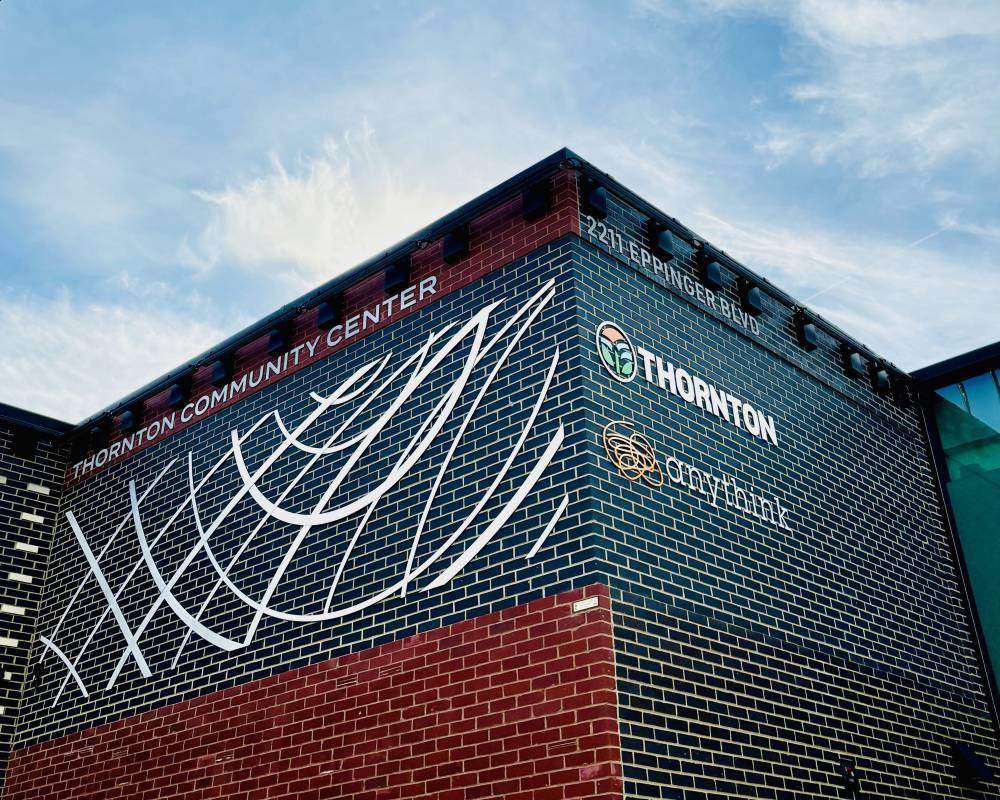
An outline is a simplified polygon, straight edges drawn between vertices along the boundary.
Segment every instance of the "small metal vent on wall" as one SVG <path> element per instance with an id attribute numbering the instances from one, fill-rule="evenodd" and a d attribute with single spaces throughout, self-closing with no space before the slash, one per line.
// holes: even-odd
<path id="1" fill-rule="evenodd" d="M 561 740 L 559 741 L 549 743 L 547 747 L 547 754 L 550 756 L 576 751 L 578 744 L 576 740 Z"/>
<path id="2" fill-rule="evenodd" d="M 336 679 L 335 686 L 336 689 L 345 689 L 358 685 L 358 677 L 354 674 L 341 675 Z"/>

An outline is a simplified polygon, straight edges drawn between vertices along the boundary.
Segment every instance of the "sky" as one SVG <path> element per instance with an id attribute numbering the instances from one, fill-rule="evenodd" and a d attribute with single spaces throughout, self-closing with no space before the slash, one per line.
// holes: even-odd
<path id="1" fill-rule="evenodd" d="M 884 0 L 643 0 L 612 2 L 297 3 L 201 2 L 151 3 L 0 0 L 0 401 L 77 423 L 301 294 L 362 261 L 565 145 L 902 368 L 911 370 L 1000 339 L 1000 8 L 994 0 L 927 2 Z"/>

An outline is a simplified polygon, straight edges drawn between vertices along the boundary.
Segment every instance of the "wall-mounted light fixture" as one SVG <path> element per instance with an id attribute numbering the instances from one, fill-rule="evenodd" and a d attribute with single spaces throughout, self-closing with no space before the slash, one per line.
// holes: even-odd
<path id="1" fill-rule="evenodd" d="M 867 365 L 865 360 L 861 353 L 849 345 L 845 343 L 841 345 L 842 366 L 846 375 L 852 378 L 859 378 L 867 375 Z"/>
<path id="2" fill-rule="evenodd" d="M 722 270 L 721 265 L 705 247 L 699 247 L 696 253 L 696 261 L 698 277 L 702 284 L 714 291 L 720 291 L 723 285 Z"/>
<path id="3" fill-rule="evenodd" d="M 286 351 L 290 346 L 292 335 L 292 326 L 290 321 L 272 327 L 268 334 L 267 352 L 272 356 L 276 356 Z"/>
<path id="4" fill-rule="evenodd" d="M 182 407 L 186 403 L 190 393 L 190 389 L 191 379 L 190 374 L 177 380 L 169 387 L 167 395 L 167 403 L 170 408 L 177 409 Z"/>
<path id="5" fill-rule="evenodd" d="M 763 293 L 757 284 L 745 278 L 740 278 L 738 281 L 740 304 L 743 311 L 752 316 L 757 316 L 763 313 L 764 309 L 763 304 Z"/>
<path id="6" fill-rule="evenodd" d="M 14 455 L 22 459 L 32 459 L 36 457 L 39 437 L 36 431 L 22 428 L 15 428 L 12 434 L 11 445 L 11 449 Z M 86 447 L 86 440 L 80 439 L 84 444 L 84 452 Z"/>
<path id="7" fill-rule="evenodd" d="M 807 351 L 814 351 L 819 345 L 819 331 L 814 321 L 810 318 L 808 314 L 801 310 L 795 314 L 794 322 L 796 337 L 800 347 Z"/>
<path id="8" fill-rule="evenodd" d="M 220 386 L 224 384 L 233 376 L 234 353 L 230 352 L 221 356 L 211 363 L 210 368 L 210 382 L 215 386 Z"/>
<path id="9" fill-rule="evenodd" d="M 888 396 L 891 392 L 891 382 L 889 374 L 880 362 L 874 361 L 869 366 L 869 376 L 873 390 L 880 396 Z"/>
<path id="10" fill-rule="evenodd" d="M 457 226 L 445 234 L 442 240 L 442 259 L 451 265 L 455 263 L 468 255 L 470 250 L 470 233 L 468 223 Z"/>
<path id="11" fill-rule="evenodd" d="M 84 458 L 88 448 L 88 437 L 83 435 L 76 435 L 72 440 L 70 446 L 70 457 L 72 462 L 76 462 Z M 18 432 L 16 430 L 14 441 L 17 441 Z M 18 453 L 15 448 L 15 455 Z"/>
<path id="12" fill-rule="evenodd" d="M 651 250 L 663 261 L 668 262 L 676 257 L 678 253 L 674 238 L 668 229 L 663 224 L 649 218 L 646 225 L 648 237 L 651 245 Z"/>
<path id="13" fill-rule="evenodd" d="M 316 323 L 319 328 L 324 330 L 328 330 L 338 323 L 341 317 L 342 297 L 339 293 L 334 293 L 326 298 L 317 305 L 316 318 Z"/>
<path id="14" fill-rule="evenodd" d="M 523 190 L 522 195 L 522 217 L 527 221 L 534 221 L 546 215 L 551 207 L 551 193 L 549 183 L 547 179 L 534 184 Z"/>
<path id="15" fill-rule="evenodd" d="M 913 396 L 907 381 L 900 376 L 893 376 L 892 381 L 892 397 L 895 404 L 904 409 L 910 408 L 913 403 Z"/>
<path id="16" fill-rule="evenodd" d="M 606 188 L 595 181 L 584 179 L 581 184 L 582 203 L 585 211 L 592 216 L 598 219 L 602 219 L 606 217 L 608 213 L 608 194 Z"/>
<path id="17" fill-rule="evenodd" d="M 121 433 L 126 434 L 130 433 L 137 429 L 138 425 L 142 418 L 142 410 L 143 408 L 141 403 L 137 403 L 121 412 L 119 416 L 119 429 Z"/>
<path id="18" fill-rule="evenodd" d="M 108 433 L 106 423 L 100 423 L 91 427 L 89 431 L 90 443 L 91 450 L 97 451 L 106 447 L 108 443 Z"/>
<path id="19" fill-rule="evenodd" d="M 969 787 L 977 787 L 981 782 L 992 780 L 994 776 L 994 772 L 985 762 L 972 745 L 958 742 L 952 742 L 950 748 L 953 764 L 958 780 L 963 784 Z"/>
<path id="20" fill-rule="evenodd" d="M 384 287 L 386 293 L 392 293 L 401 290 L 410 284 L 411 262 L 410 255 L 406 255 L 392 262 L 385 268 L 384 277 Z"/>

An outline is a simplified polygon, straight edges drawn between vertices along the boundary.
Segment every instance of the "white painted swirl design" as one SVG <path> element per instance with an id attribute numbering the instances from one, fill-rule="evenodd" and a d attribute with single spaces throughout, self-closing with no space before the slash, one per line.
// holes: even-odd
<path id="1" fill-rule="evenodd" d="M 58 702 L 71 678 L 85 698 L 89 692 L 79 671 L 93 640 L 111 615 L 125 643 L 104 688 L 112 688 L 130 661 L 148 678 L 153 674 L 139 643 L 164 604 L 186 626 L 171 665 L 176 667 L 193 634 L 222 651 L 233 652 L 251 645 L 265 616 L 295 623 L 324 623 L 358 614 L 396 595 L 443 589 L 478 556 L 538 488 L 566 438 L 560 423 L 537 455 L 524 450 L 555 381 L 561 353 L 557 347 L 539 375 L 531 407 L 509 451 L 496 463 L 484 488 L 461 499 L 466 506 L 448 531 L 422 559 L 418 557 L 443 486 L 455 469 L 456 454 L 491 390 L 499 394 L 497 381 L 524 337 L 555 296 L 554 280 L 548 282 L 500 323 L 501 301 L 487 305 L 463 323 L 450 323 L 432 334 L 396 366 L 391 352 L 360 367 L 326 397 L 311 393 L 312 409 L 293 427 L 275 411 L 264 414 L 247 431 L 232 430 L 228 448 L 203 476 L 195 478 L 195 453 L 172 459 L 143 491 L 131 480 L 127 486 L 129 510 L 99 553 L 93 554 L 83 527 L 71 511 L 66 516 L 89 568 L 50 634 L 41 638 L 40 658 L 54 652 L 67 671 L 52 703 Z M 407 531 L 411 541 L 393 579 L 361 596 L 341 590 L 345 571 L 381 502 L 405 480 L 413 481 L 420 463 L 426 486 L 415 522 Z M 281 609 L 274 599 L 306 545 L 338 523 L 353 526 L 349 541 L 329 545 L 344 548 L 329 579 L 326 597 L 313 608 Z M 431 391 L 430 386 L 440 393 L 427 412 L 407 423 L 412 429 L 394 461 L 357 488 L 347 488 L 377 452 L 381 438 L 411 412 L 415 397 Z M 253 592 L 232 577 L 235 569 L 277 528 L 283 532 L 283 552 L 263 591 Z M 96 582 L 106 605 L 81 645 L 55 644 L 90 577 Z M 113 590 L 101 562 L 123 531 L 132 530 L 141 556 Z M 157 531 L 148 530 L 147 497 L 170 476 L 178 476 L 184 497 Z M 237 637 L 207 625 L 202 619 L 219 593 L 242 604 L 249 621 Z M 130 624 L 121 606 L 129 586 L 140 569 L 151 577 L 157 594 L 137 624 Z M 249 502 L 257 510 L 237 549 L 221 559 L 212 538 Z M 183 524 L 197 532 L 179 561 L 168 570 L 156 561 L 157 545 Z M 196 562 L 212 565 L 203 596 L 195 609 L 181 601 L 178 585 Z M 534 557 L 567 509 L 568 496 L 562 494 L 525 558 Z M 255 467 L 245 448 L 273 424 L 278 442 Z M 206 488 L 215 476 L 233 472 L 236 482 L 222 506 L 207 518 L 203 507 L 218 503 L 218 487 Z M 292 456 L 306 460 L 275 495 L 275 465 Z M 288 506 L 291 494 L 316 485 L 314 498 Z M 444 438 L 443 454 L 432 469 L 426 465 L 438 439 Z M 332 431 L 317 443 L 307 444 L 310 432 L 331 427 Z M 443 386 L 444 364 L 460 364 Z"/>

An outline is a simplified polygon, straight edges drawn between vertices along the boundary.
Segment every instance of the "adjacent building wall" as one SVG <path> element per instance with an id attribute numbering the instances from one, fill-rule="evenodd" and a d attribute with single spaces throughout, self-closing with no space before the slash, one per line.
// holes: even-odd
<path id="1" fill-rule="evenodd" d="M 0 408 L 0 589 L 0 745 L 0 786 L 5 771 L 25 687 L 30 692 L 36 678 L 29 661 L 54 524 L 56 520 L 66 465 L 66 451 L 53 439 L 68 427 L 49 419 L 5 406 Z"/>

